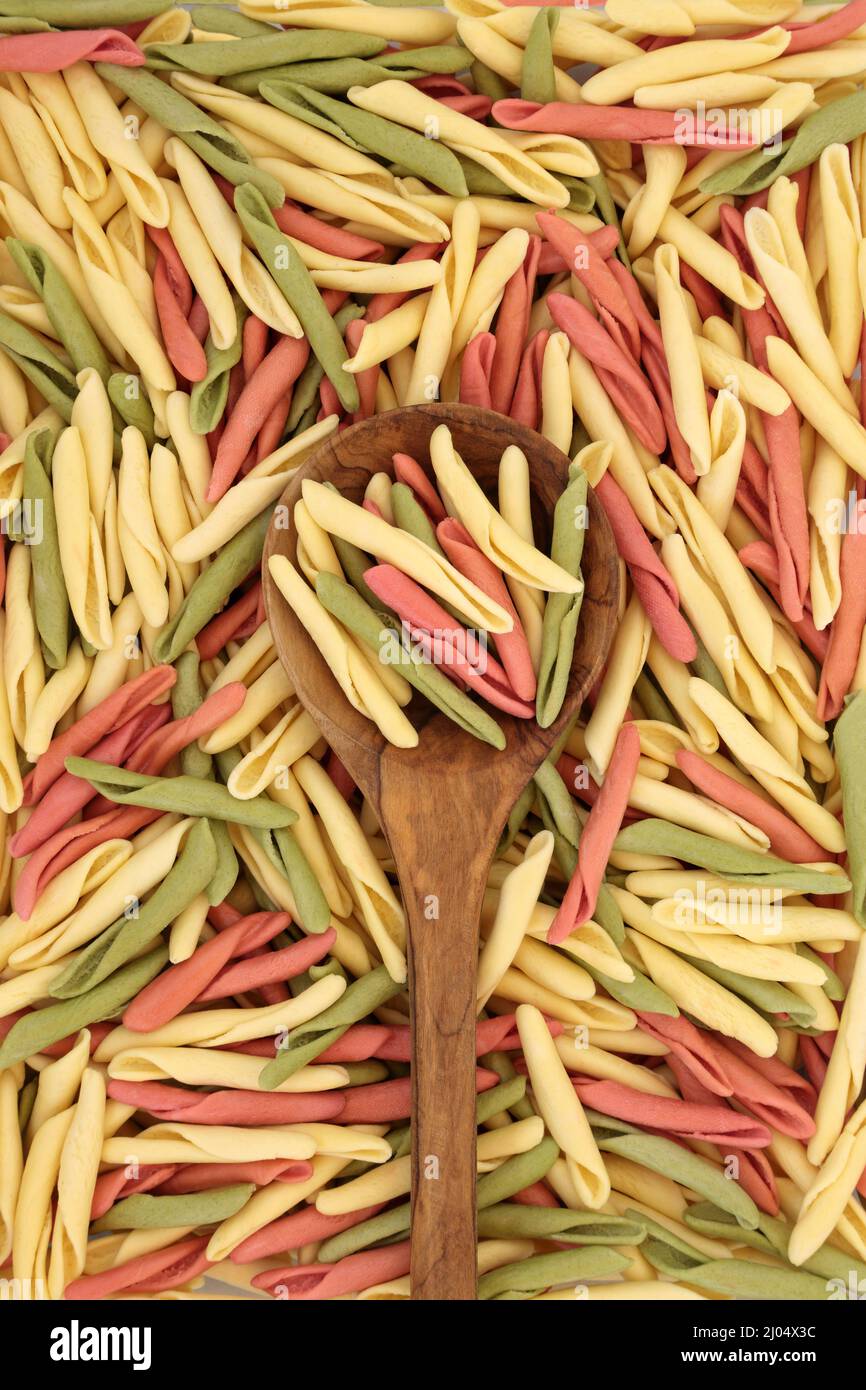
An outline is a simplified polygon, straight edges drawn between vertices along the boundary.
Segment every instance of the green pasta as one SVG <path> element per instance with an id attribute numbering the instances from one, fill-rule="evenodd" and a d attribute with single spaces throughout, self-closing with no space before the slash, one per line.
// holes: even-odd
<path id="1" fill-rule="evenodd" d="M 706 681 L 727 698 L 727 690 L 720 672 L 710 656 L 699 635 L 694 633 L 697 650 L 697 655 L 691 663 L 689 668 L 694 675 Z"/>
<path id="2" fill-rule="evenodd" d="M 514 842 L 532 808 L 536 798 L 535 782 L 531 780 L 519 797 L 508 818 L 497 848 L 497 857 L 503 856 Z"/>
<path id="3" fill-rule="evenodd" d="M 288 881 L 298 919 L 306 932 L 319 933 L 326 931 L 330 922 L 330 911 L 322 889 L 291 829 L 284 828 L 272 830 L 264 828 L 251 827 L 251 834 L 277 872 Z M 220 775 L 226 784 L 242 756 L 240 750 L 235 747 L 216 754 Z"/>
<path id="4" fill-rule="evenodd" d="M 727 1179 L 720 1170 L 703 1158 L 668 1139 L 645 1133 L 630 1125 L 587 1109 L 586 1113 L 594 1132 L 599 1149 L 628 1158 L 640 1165 L 670 1178 L 684 1187 L 700 1194 L 734 1216 L 739 1226 L 755 1230 L 759 1221 L 759 1210 L 745 1190 Z"/>
<path id="5" fill-rule="evenodd" d="M 427 514 L 418 502 L 412 489 L 402 482 L 394 482 L 391 488 L 390 497 L 395 523 L 398 527 L 419 539 L 440 555 L 444 554 L 436 536 L 436 534 Z"/>
<path id="6" fill-rule="evenodd" d="M 212 1225 L 231 1217 L 243 1207 L 256 1190 L 254 1183 L 237 1183 L 200 1192 L 174 1196 L 135 1194 L 116 1203 L 92 1228 L 96 1232 L 115 1230 L 123 1231 L 180 1227 L 194 1228 Z"/>
<path id="7" fill-rule="evenodd" d="M 566 879 L 570 879 L 576 870 L 581 827 L 575 804 L 553 761 L 549 756 L 539 767 L 534 776 L 534 784 L 543 824 L 554 836 L 556 862 Z"/>
<path id="8" fill-rule="evenodd" d="M 561 1208 L 527 1206 L 515 1203 L 500 1203 L 484 1209 L 478 1214 L 478 1235 L 487 1238 L 525 1238 L 556 1241 L 576 1245 L 624 1245 L 635 1246 L 643 1242 L 647 1229 L 636 1212 L 633 1219 L 591 1211 L 582 1212 Z"/>
<path id="9" fill-rule="evenodd" d="M 330 923 L 330 910 L 322 889 L 294 833 L 289 829 L 277 829 L 274 836 L 280 860 L 294 899 L 299 922 L 308 933 L 319 934 L 327 930 Z"/>
<path id="10" fill-rule="evenodd" d="M 357 410 L 360 403 L 357 382 L 343 367 L 348 355 L 344 341 L 309 272 L 291 241 L 278 227 L 260 191 L 251 184 L 243 184 L 235 191 L 235 207 L 242 224 L 290 306 L 294 310 L 309 341 L 311 352 L 319 361 L 345 409 L 350 412 Z"/>
<path id="11" fill-rule="evenodd" d="M 0 34 L 36 33 L 49 31 L 52 27 L 44 21 L 38 19 L 9 15 L 0 14 Z"/>
<path id="12" fill-rule="evenodd" d="M 661 1225 L 647 1220 L 648 1235 L 642 1247 L 642 1253 L 659 1272 L 698 1288 L 740 1299 L 760 1301 L 818 1300 L 830 1297 L 827 1282 L 794 1267 L 776 1267 L 738 1258 L 713 1260 L 706 1258 L 699 1250 L 678 1238 Z"/>
<path id="13" fill-rule="evenodd" d="M 273 82 L 299 82 L 323 92 L 344 94 L 353 86 L 369 87 L 387 79 L 397 77 L 407 80 L 424 75 L 420 69 L 405 69 L 395 73 L 372 60 L 350 57 L 304 63 L 284 64 L 276 67 L 256 69 L 222 79 L 221 84 L 231 90 L 248 95 L 257 95 L 262 84 Z"/>
<path id="14" fill-rule="evenodd" d="M 115 1017 L 159 972 L 168 960 L 168 947 L 162 943 L 148 954 L 130 962 L 107 979 L 75 998 L 63 1001 L 24 1015 L 14 1025 L 0 1045 L 0 1070 L 25 1060 L 64 1038 L 94 1023 Z"/>
<path id="15" fill-rule="evenodd" d="M 725 1240 L 735 1237 L 739 1242 L 766 1253 L 786 1260 L 791 1231 L 791 1227 L 779 1218 L 761 1211 L 758 1230 L 744 1231 L 737 1227 L 730 1215 L 709 1203 L 690 1205 L 683 1214 L 684 1223 L 701 1234 Z M 828 1279 L 840 1279 L 846 1282 L 852 1273 L 858 1280 L 866 1279 L 866 1264 L 855 1256 L 825 1242 L 804 1261 L 802 1268 L 807 1272 Z"/>
<path id="16" fill-rule="evenodd" d="M 249 183 L 254 184 L 272 207 L 279 207 L 284 200 L 284 191 L 276 179 L 256 166 L 243 144 L 212 117 L 197 107 L 179 92 L 144 69 L 97 62 L 94 68 L 104 79 L 116 85 L 139 106 L 162 125 L 180 138 L 207 164 L 234 184 Z"/>
<path id="17" fill-rule="evenodd" d="M 237 798 L 225 787 L 217 783 L 186 776 L 166 777 L 144 774 L 86 758 L 72 757 L 66 759 L 66 770 L 74 776 L 88 780 L 97 793 L 121 805 L 145 807 L 186 816 L 197 816 L 265 829 L 279 829 L 290 825 L 298 818 L 295 812 L 272 801 L 265 795 L 244 799 Z"/>
<path id="18" fill-rule="evenodd" d="M 358 1022 L 400 992 L 403 987 L 392 980 L 384 966 L 379 966 L 350 985 L 340 999 L 314 1019 L 298 1027 L 290 1033 L 272 1061 L 266 1064 L 259 1076 L 259 1087 L 263 1090 L 273 1090 L 302 1067 L 307 1065 L 335 1041 L 354 1023 Z"/>
<path id="19" fill-rule="evenodd" d="M 512 196 L 513 190 L 495 174 L 464 154 L 457 156 L 465 183 L 469 193 L 474 196 L 505 197 Z M 404 176 L 402 169 L 400 176 Z"/>
<path id="20" fill-rule="evenodd" d="M 471 65 L 470 72 L 475 91 L 479 94 L 485 96 L 494 102 L 507 98 L 512 90 L 510 84 L 499 74 L 495 72 L 481 61 L 475 60 Z"/>
<path id="21" fill-rule="evenodd" d="M 400 646 L 401 658 L 396 664 L 401 674 L 433 704 L 467 732 L 500 749 L 505 746 L 504 736 L 498 724 L 482 709 L 472 701 L 432 663 L 427 662 L 411 648 Z M 316 578 L 316 592 L 323 606 L 381 658 L 384 634 L 392 633 L 394 646 L 400 645 L 400 634 L 385 617 L 373 610 L 351 586 L 338 577 L 323 571 Z"/>
<path id="22" fill-rule="evenodd" d="M 647 718 L 672 725 L 677 728 L 680 721 L 658 688 L 645 670 L 638 678 L 634 688 L 635 694 Z"/>
<path id="23" fill-rule="evenodd" d="M 253 826 L 250 833 L 274 868 L 289 883 L 298 919 L 306 931 L 327 931 L 331 916 L 327 901 L 302 849 L 289 828 L 275 830 Z M 240 761 L 240 748 L 228 748 L 217 754 L 217 765 L 225 784 Z"/>
<path id="24" fill-rule="evenodd" d="M 70 607 L 60 559 L 56 514 L 50 476 L 55 437 L 50 430 L 31 431 L 27 438 L 23 474 L 23 497 L 26 505 L 32 506 L 40 531 L 39 543 L 32 547 L 31 554 L 34 614 L 45 664 L 54 670 L 64 669 L 67 659 L 70 622 Z"/>
<path id="25" fill-rule="evenodd" d="M 794 1267 L 772 1268 L 750 1261 L 733 1258 L 707 1262 L 688 1272 L 688 1282 L 693 1286 L 739 1300 L 770 1301 L 809 1301 L 830 1300 L 833 1291 L 832 1284 Z"/>
<path id="26" fill-rule="evenodd" d="M 364 574 L 374 563 L 366 553 L 352 543 L 333 535 L 331 538 L 342 568 L 350 583 L 369 607 L 373 608 L 377 614 L 386 613 L 395 618 L 392 610 L 383 607 L 377 597 L 365 582 Z"/>
<path id="27" fill-rule="evenodd" d="M 106 387 L 109 398 L 114 408 L 125 424 L 136 427 L 142 434 L 149 450 L 153 448 L 156 438 L 154 413 L 142 384 L 140 377 L 136 374 L 118 372 L 112 374 L 108 379 Z"/>
<path id="28" fill-rule="evenodd" d="M 830 999 L 834 1001 L 844 1001 L 846 991 L 840 977 L 821 956 L 806 943 L 798 942 L 795 946 L 795 950 L 798 955 L 816 965 L 824 972 L 825 980 L 821 987 Z"/>
<path id="29" fill-rule="evenodd" d="M 147 66 L 156 70 L 184 70 L 211 77 L 232 76 L 242 73 L 290 64 L 351 56 L 364 58 L 381 52 L 382 40 L 365 34 L 334 31 L 300 30 L 282 31 L 271 28 L 266 34 L 237 38 L 236 42 L 158 43 L 146 47 Z"/>
<path id="30" fill-rule="evenodd" d="M 625 925 L 618 904 L 606 884 L 600 886 L 593 918 L 607 933 L 616 946 L 622 946 L 625 940 Z"/>
<path id="31" fill-rule="evenodd" d="M 499 1267 L 483 1275 L 478 1281 L 478 1300 L 483 1301 L 513 1292 L 535 1293 L 554 1286 L 617 1275 L 630 1266 L 630 1260 L 619 1252 L 603 1246 L 585 1248 L 532 1256 L 521 1261 Z"/>
<path id="32" fill-rule="evenodd" d="M 630 982 L 617 981 L 581 959 L 579 963 L 597 983 L 601 984 L 608 994 L 618 1002 L 629 1008 L 640 1011 L 659 1013 L 674 1018 L 678 1017 L 680 1012 L 675 1002 L 653 981 L 632 965 L 634 979 Z"/>
<path id="33" fill-rule="evenodd" d="M 495 1052 L 484 1055 L 479 1064 L 495 1071 L 501 1079 L 502 1085 L 496 1087 L 495 1091 L 505 1094 L 505 1106 L 516 1119 L 530 1118 L 535 1112 L 524 1090 L 511 1101 L 505 1093 L 505 1087 L 526 1079 L 517 1075 L 508 1053 Z M 483 1095 L 478 1098 L 477 1104 L 479 1123 L 481 1122 Z"/>
<path id="34" fill-rule="evenodd" d="M 199 658 L 196 651 L 183 652 L 175 664 L 176 679 L 171 691 L 172 716 L 177 720 L 184 719 L 195 713 L 202 703 L 203 696 L 199 672 Z M 184 775 L 204 779 L 212 774 L 212 758 L 200 748 L 195 740 L 181 751 L 181 768 Z"/>
<path id="35" fill-rule="evenodd" d="M 20 1089 L 18 1107 L 18 1126 L 22 1134 L 26 1131 L 34 1108 L 38 1085 L 38 1077 L 34 1077 Z"/>
<path id="36" fill-rule="evenodd" d="M 577 594 L 549 594 L 544 614 L 536 707 L 537 721 L 541 727 L 549 727 L 555 720 L 562 706 L 571 670 L 578 622 L 583 598 L 583 585 Z M 573 463 L 569 469 L 569 482 L 557 502 L 554 513 L 551 558 L 571 575 L 579 578 L 586 526 L 587 478 L 579 465 Z"/>
<path id="37" fill-rule="evenodd" d="M 264 82 L 258 88 L 262 97 L 276 107 L 329 133 L 355 148 L 363 149 L 405 168 L 422 179 L 456 197 L 466 197 L 468 190 L 459 161 L 446 146 L 387 119 L 298 84 Z"/>
<path id="38" fill-rule="evenodd" d="M 224 821 L 214 820 L 209 823 L 217 854 L 217 868 L 206 890 L 207 899 L 212 905 L 224 901 L 237 879 L 239 871 L 238 859 L 231 841 L 228 826 Z M 176 680 L 171 692 L 172 713 L 176 720 L 192 714 L 200 707 L 203 698 L 199 674 L 199 659 L 196 651 L 182 653 L 175 664 Z M 202 780 L 214 780 L 212 757 L 201 750 L 196 740 L 181 751 L 181 771 L 187 777 Z"/>
<path id="39" fill-rule="evenodd" d="M 72 406 L 79 391 L 75 377 L 48 346 L 26 327 L 0 311 L 0 347 L 40 392 L 48 404 L 53 406 L 66 422 L 70 421 Z"/>
<path id="40" fill-rule="evenodd" d="M 231 593 L 259 563 L 272 512 L 268 509 L 247 524 L 222 548 L 212 564 L 198 577 L 172 620 L 162 629 L 152 647 L 155 662 L 173 663 L 201 630 L 221 609 Z"/>
<path id="41" fill-rule="evenodd" d="M 795 865 L 772 855 L 734 846 L 714 838 L 653 818 L 647 818 L 622 829 L 614 842 L 614 850 L 671 857 L 708 870 L 735 883 L 788 888 L 800 894 L 815 895 L 840 893 L 852 885 L 842 874 L 829 875 L 805 866 Z"/>
<path id="42" fill-rule="evenodd" d="M 390 72 L 392 76 L 400 77 L 404 69 L 420 70 L 430 74 L 455 74 L 466 70 L 470 60 L 470 56 L 467 49 L 456 43 L 446 44 L 396 50 L 386 49 L 377 59 L 378 64 Z"/>
<path id="43" fill-rule="evenodd" d="M 827 1300 L 833 1290 L 828 1282 L 804 1270 L 788 1265 L 780 1267 L 737 1258 L 713 1260 L 660 1224 L 646 1217 L 641 1217 L 647 1229 L 647 1237 L 642 1246 L 642 1253 L 659 1272 L 693 1286 L 735 1298 L 760 1301 Z M 747 1243 L 761 1249 L 765 1246 L 747 1238 Z M 771 1253 L 777 1253 L 770 1244 Z"/>
<path id="44" fill-rule="evenodd" d="M 100 984 L 139 954 L 206 888 L 216 869 L 216 852 L 208 821 L 198 819 L 190 830 L 183 848 L 170 871 L 144 903 L 134 905 L 136 915 L 124 916 L 107 928 L 87 946 L 51 984 L 50 992 L 55 998 L 68 999 L 81 995 Z"/>
<path id="45" fill-rule="evenodd" d="M 272 32 L 272 26 L 266 23 L 241 14 L 236 10 L 223 3 L 197 5 L 190 9 L 193 26 L 199 30 L 231 35 L 237 38 L 247 38 Z"/>
<path id="46" fill-rule="evenodd" d="M 308 411 L 313 410 L 313 418 L 308 423 L 313 424 L 319 408 L 319 389 L 324 373 L 322 366 L 312 354 L 294 388 L 291 405 L 285 428 L 286 437 L 290 437 L 302 427 L 303 418 Z M 349 323 L 364 316 L 365 310 L 363 306 L 350 302 L 342 307 L 334 316 L 335 324 L 342 337 Z"/>
<path id="47" fill-rule="evenodd" d="M 410 1230 L 410 1203 L 405 1202 L 355 1225 L 348 1230 L 325 1240 L 319 1248 L 318 1261 L 332 1263 L 375 1244 L 388 1243 Z"/>
<path id="48" fill-rule="evenodd" d="M 587 213 L 591 212 L 596 202 L 596 193 L 586 180 L 558 172 L 556 177 L 570 192 L 569 209 L 576 212 Z M 580 443 L 577 448 L 572 447 L 570 452 L 573 456 L 582 445 Z"/>
<path id="49" fill-rule="evenodd" d="M 555 102 L 557 98 L 556 83 L 556 70 L 553 53 L 553 38 L 559 22 L 558 9 L 545 7 L 538 10 L 532 24 L 524 49 L 521 76 L 521 99 L 535 103 L 546 104 Z"/>
<path id="50" fill-rule="evenodd" d="M 866 692 L 861 691 L 849 699 L 843 712 L 836 724 L 834 734 L 834 755 L 840 772 L 849 869 L 852 881 L 852 911 L 861 925 L 866 926 Z"/>
<path id="51" fill-rule="evenodd" d="M 105 27 L 114 27 L 149 19 L 166 11 L 172 7 L 173 0 L 0 0 L 0 14 L 8 14 L 21 19 L 34 19 L 53 26 L 77 29 Z"/>
<path id="52" fill-rule="evenodd" d="M 505 1110 L 509 1110 L 520 1102 L 525 1096 L 527 1085 L 526 1078 L 516 1076 L 479 1095 L 476 1104 L 476 1118 L 479 1125 L 483 1124 L 496 1115 Z"/>
<path id="53" fill-rule="evenodd" d="M 477 1209 L 481 1210 L 506 1200 L 545 1177 L 559 1156 L 559 1145 L 547 1135 L 540 1143 L 524 1153 L 509 1157 L 495 1170 L 479 1176 L 476 1186 Z"/>
<path id="54" fill-rule="evenodd" d="M 206 368 L 205 376 L 191 388 L 189 409 L 190 424 L 194 432 L 201 435 L 209 434 L 222 419 L 227 402 L 232 368 L 240 361 L 242 353 L 242 332 L 246 311 L 245 306 L 238 316 L 238 333 L 234 343 L 224 349 L 216 348 L 209 333 L 205 342 Z M 236 311 L 240 307 L 236 301 Z"/>
<path id="55" fill-rule="evenodd" d="M 291 437 L 296 437 L 312 427 L 317 422 L 320 408 L 318 399 L 310 404 L 304 412 L 295 428 Z"/>
<path id="56" fill-rule="evenodd" d="M 465 69 L 467 61 L 466 49 L 454 44 L 432 46 L 418 49 L 392 50 L 383 47 L 384 41 L 361 36 L 378 47 L 365 50 L 371 57 L 354 56 L 348 50 L 344 56 L 339 56 L 335 47 L 332 57 L 314 61 L 292 61 L 271 67 L 262 67 L 224 78 L 222 84 L 236 91 L 254 95 L 259 92 L 261 84 L 275 82 L 299 83 L 321 92 L 345 94 L 352 86 L 368 87 L 389 79 L 412 81 L 429 73 L 453 73 Z M 336 40 L 359 37 L 354 35 L 329 31 L 328 36 Z"/>
<path id="57" fill-rule="evenodd" d="M 92 366 L 106 383 L 111 373 L 110 361 L 90 323 L 65 279 L 47 253 L 34 244 L 7 236 L 6 245 L 13 260 L 34 291 L 43 301 L 47 315 L 58 338 L 66 350 L 76 371 Z"/>

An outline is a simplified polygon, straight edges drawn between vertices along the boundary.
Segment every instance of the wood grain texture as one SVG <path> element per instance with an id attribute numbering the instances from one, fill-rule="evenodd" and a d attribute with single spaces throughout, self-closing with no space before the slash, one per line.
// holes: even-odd
<path id="1" fill-rule="evenodd" d="M 591 489 L 583 563 L 585 591 L 571 675 L 562 711 L 549 729 L 493 711 L 508 740 L 502 753 L 480 742 L 416 695 L 407 712 L 422 734 L 415 750 L 389 746 L 374 725 L 349 705 L 313 642 L 270 578 L 267 561 L 280 553 L 296 564 L 297 535 L 292 516 L 305 477 L 332 483 L 346 496 L 359 503 L 372 473 L 391 470 L 394 452 L 408 452 L 429 471 L 429 437 L 441 422 L 450 427 L 455 446 L 483 488 L 495 499 L 500 455 L 510 443 L 521 447 L 530 463 L 537 545 L 548 548 L 553 507 L 567 481 L 568 459 L 541 436 L 499 414 L 470 406 L 436 404 L 404 408 L 375 416 L 332 437 L 298 469 L 281 500 L 285 524 L 269 529 L 263 563 L 265 606 L 278 653 L 304 705 L 377 813 L 397 866 L 409 927 L 409 985 L 412 1004 L 413 1157 L 411 1282 L 414 1299 L 461 1301 L 476 1297 L 475 1144 L 475 985 L 480 909 L 490 863 L 511 808 L 600 673 L 614 633 L 619 596 L 619 567 L 612 532 Z"/>

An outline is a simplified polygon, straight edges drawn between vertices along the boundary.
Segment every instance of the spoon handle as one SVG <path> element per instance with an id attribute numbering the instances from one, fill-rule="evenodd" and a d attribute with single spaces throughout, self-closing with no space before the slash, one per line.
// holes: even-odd
<path id="1" fill-rule="evenodd" d="M 409 924 L 410 995 L 412 1000 L 412 1297 L 419 1300 L 475 1300 L 477 1279 L 475 1180 L 476 1176 L 476 977 L 479 925 L 483 896 L 497 831 L 481 796 L 472 807 L 457 803 L 447 779 L 435 790 L 407 776 L 401 787 L 402 815 L 390 804 L 388 823 L 401 829 L 393 845 Z"/>

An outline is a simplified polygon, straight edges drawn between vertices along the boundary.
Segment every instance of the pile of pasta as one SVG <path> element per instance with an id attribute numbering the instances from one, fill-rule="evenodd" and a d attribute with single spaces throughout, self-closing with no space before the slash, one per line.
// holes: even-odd
<path id="1" fill-rule="evenodd" d="M 796 0 L 610 0 L 605 10 L 450 0 L 446 10 L 348 0 L 257 0 L 176 8 L 164 0 L 0 0 L 0 494 L 4 571 L 0 695 L 0 1286 L 3 1298 L 409 1298 L 411 1066 L 405 920 L 394 863 L 373 812 L 300 703 L 277 657 L 261 599 L 262 544 L 279 498 L 300 462 L 337 430 L 399 405 L 457 400 L 491 408 L 539 431 L 574 460 L 571 486 L 592 485 L 615 534 L 624 582 L 614 648 L 583 709 L 513 808 L 490 873 L 479 930 L 477 1053 L 479 1298 L 857 1298 L 866 1277 L 866 692 L 866 400 L 858 370 L 866 358 L 866 2 L 800 7 Z M 305 587 L 326 572 L 347 603 L 432 500 L 406 463 L 376 483 L 361 547 L 343 551 L 331 499 L 304 498 Z M 568 652 L 578 596 L 528 587 L 504 572 L 535 680 Z M 519 535 L 529 478 L 512 458 L 496 513 Z M 430 534 L 415 536 L 413 581 L 438 557 Z M 330 616 L 337 646 L 358 652 L 345 605 Z"/>
<path id="2" fill-rule="evenodd" d="M 403 710 L 416 690 L 460 728 L 501 751 L 506 738 L 495 718 L 472 701 L 470 693 L 518 719 L 534 719 L 547 728 L 560 714 L 573 661 L 584 586 L 580 564 L 587 525 L 587 478 L 577 459 L 555 504 L 550 556 L 536 548 L 532 522 L 530 472 L 527 456 L 515 445 L 508 446 L 498 462 L 498 508 L 487 496 L 455 448 L 448 425 L 441 424 L 432 431 L 429 453 L 434 482 L 416 458 L 398 452 L 390 466 L 371 475 L 361 505 L 314 479 L 306 478 L 293 515 L 298 532 L 298 561 L 308 584 L 287 555 L 271 555 L 268 568 L 279 590 L 315 642 L 348 700 L 396 747 L 417 747 L 419 732 Z M 516 603 L 524 610 L 533 648 Z"/>

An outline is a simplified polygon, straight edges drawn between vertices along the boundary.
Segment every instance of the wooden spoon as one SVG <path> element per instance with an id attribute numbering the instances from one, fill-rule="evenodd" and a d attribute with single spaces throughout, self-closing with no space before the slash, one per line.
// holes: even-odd
<path id="1" fill-rule="evenodd" d="M 277 652 L 302 702 L 374 810 L 397 866 L 409 928 L 409 986 L 412 1005 L 412 1297 L 425 1300 L 468 1300 L 476 1298 L 476 972 L 481 904 L 492 858 L 510 810 L 601 672 L 615 629 L 620 584 L 616 545 L 602 508 L 590 489 L 589 520 L 582 565 L 585 589 L 571 675 L 561 713 L 549 729 L 492 710 L 507 738 L 505 751 L 497 751 L 460 728 L 416 694 L 407 713 L 421 733 L 416 749 L 395 748 L 346 700 L 316 646 L 274 584 L 267 566 L 271 555 L 285 555 L 296 565 L 294 510 L 304 478 L 333 483 L 342 494 L 359 503 L 372 473 L 392 470 L 392 454 L 407 452 L 429 470 L 429 437 L 440 423 L 449 425 L 456 448 L 486 492 L 495 498 L 500 454 L 516 443 L 528 457 L 532 482 L 536 544 L 548 547 L 554 505 L 567 481 L 568 459 L 541 436 L 497 413 L 465 405 L 432 404 L 399 409 L 368 419 L 333 436 L 297 470 L 281 499 L 280 527 L 271 524 L 262 565 L 266 609 Z"/>

